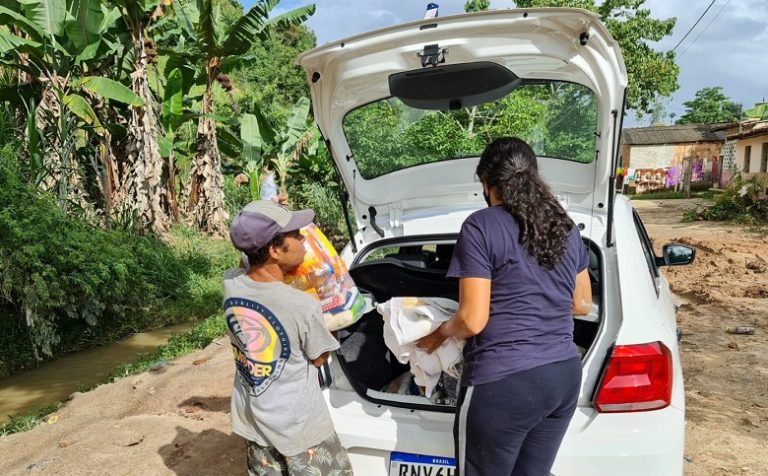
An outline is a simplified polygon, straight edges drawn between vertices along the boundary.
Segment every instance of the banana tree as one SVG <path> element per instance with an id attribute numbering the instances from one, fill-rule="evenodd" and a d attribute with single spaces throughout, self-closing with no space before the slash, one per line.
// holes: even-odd
<path id="1" fill-rule="evenodd" d="M 313 132 L 313 128 L 308 127 L 307 123 L 310 107 L 310 100 L 304 96 L 297 101 L 289 118 L 283 129 L 279 131 L 276 140 L 276 146 L 271 161 L 278 175 L 280 183 L 280 192 L 287 195 L 286 182 L 290 168 L 296 163 L 303 152 L 307 151 L 313 154 L 317 147 L 317 139 Z"/>
<path id="2" fill-rule="evenodd" d="M 126 158 L 129 172 L 123 181 L 122 188 L 125 204 L 128 209 L 136 212 L 142 225 L 156 232 L 166 231 L 175 201 L 172 193 L 167 193 L 166 187 L 169 182 L 169 167 L 162 157 L 158 138 L 160 127 L 156 111 L 157 103 L 149 85 L 149 71 L 156 56 L 154 43 L 147 33 L 150 23 L 163 16 L 162 0 L 107 0 L 119 8 L 122 21 L 131 38 L 133 62 L 130 75 L 131 89 L 143 101 L 144 107 L 132 107 L 127 127 L 127 137 Z"/>
<path id="3" fill-rule="evenodd" d="M 280 0 L 260 0 L 225 33 L 227 25 L 222 25 L 218 0 L 180 0 L 174 4 L 174 10 L 186 31 L 186 35 L 195 40 L 186 51 L 169 53 L 189 64 L 199 65 L 202 57 L 202 67 L 198 69 L 198 82 L 205 86 L 198 125 L 196 153 L 191 172 L 187 209 L 199 229 L 212 234 L 223 234 L 226 230 L 227 214 L 225 210 L 222 186 L 221 157 L 217 140 L 217 132 L 213 98 L 213 87 L 217 82 L 228 92 L 232 87 L 227 73 L 245 57 L 254 42 L 265 40 L 273 29 L 301 24 L 314 13 L 314 5 L 304 6 L 269 19 L 269 14 L 278 4 Z"/>
<path id="4" fill-rule="evenodd" d="M 249 189 L 252 200 L 258 200 L 260 196 L 260 184 L 263 165 L 263 160 L 262 151 L 263 143 L 257 117 L 254 114 L 246 113 L 241 116 L 240 123 L 240 139 L 242 146 L 241 156 L 245 165 L 243 172 L 248 176 Z"/>
<path id="5" fill-rule="evenodd" d="M 88 74 L 101 60 L 113 52 L 113 47 L 103 41 L 107 30 L 111 28 L 117 16 L 98 0 L 5 0 L 0 7 L 0 22 L 9 27 L 0 31 L 0 63 L 23 72 L 17 77 L 18 83 L 0 94 L 0 98 L 14 104 L 18 110 L 27 112 L 27 125 L 28 155 L 37 157 L 45 173 L 41 175 L 41 187 L 57 192 L 62 208 L 74 199 L 85 207 L 83 176 L 87 162 L 82 156 L 90 154 L 94 148 L 92 142 L 109 143 L 109 136 L 92 104 L 103 104 L 108 100 L 136 107 L 143 106 L 143 101 L 123 85 L 108 78 Z M 104 182 L 101 188 L 106 202 L 109 203 L 109 187 Z"/>
<path id="6" fill-rule="evenodd" d="M 318 145 L 318 136 L 315 128 L 308 123 L 310 100 L 305 97 L 299 99 L 294 106 L 285 124 L 279 125 L 274 124 L 264 117 L 256 104 L 252 105 L 253 113 L 243 113 L 240 119 L 240 137 L 242 145 L 241 168 L 248 175 L 252 196 L 258 197 L 258 186 L 261 175 L 266 168 L 272 168 L 277 174 L 280 188 L 279 193 L 287 195 L 286 184 L 290 171 L 297 163 L 301 155 L 305 153 L 312 155 L 316 153 Z"/>

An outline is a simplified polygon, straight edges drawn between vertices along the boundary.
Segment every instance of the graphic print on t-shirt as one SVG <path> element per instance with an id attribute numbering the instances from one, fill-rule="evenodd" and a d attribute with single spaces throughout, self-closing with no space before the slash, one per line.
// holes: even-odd
<path id="1" fill-rule="evenodd" d="M 227 324 L 236 341 L 232 346 L 233 354 L 240 379 L 249 390 L 251 395 L 258 396 L 267 390 L 271 383 L 279 378 L 290 355 L 290 344 L 287 333 L 281 323 L 269 309 L 256 302 L 245 299 L 231 298 L 224 303 Z"/>

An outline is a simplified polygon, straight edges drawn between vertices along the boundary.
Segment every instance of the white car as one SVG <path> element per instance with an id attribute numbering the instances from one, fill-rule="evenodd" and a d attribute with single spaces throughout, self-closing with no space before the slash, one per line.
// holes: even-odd
<path id="1" fill-rule="evenodd" d="M 379 303 L 396 296 L 458 297 L 458 283 L 444 276 L 463 219 L 485 205 L 474 171 L 482 148 L 492 138 L 511 134 L 529 141 L 538 155 L 540 172 L 578 226 L 589 249 L 594 306 L 589 316 L 575 318 L 574 340 L 583 351 L 583 377 L 578 404 L 551 473 L 559 476 L 682 475 L 684 440 L 684 395 L 673 299 L 659 266 L 691 263 L 695 250 L 681 245 L 666 245 L 663 257 L 656 257 L 642 222 L 625 196 L 615 194 L 614 185 L 627 76 L 619 47 L 595 14 L 575 9 L 511 9 L 428 19 L 367 33 L 318 47 L 301 55 L 297 61 L 305 69 L 311 89 L 315 119 L 331 152 L 349 198 L 356 231 L 342 254 L 358 287 Z M 343 343 L 324 372 L 323 385 L 335 426 L 358 475 L 455 475 L 452 429 L 456 401 L 449 381 L 438 396 L 424 397 L 408 381 L 408 367 L 397 362 L 383 344 L 381 316 L 373 310 L 340 334 Z"/>

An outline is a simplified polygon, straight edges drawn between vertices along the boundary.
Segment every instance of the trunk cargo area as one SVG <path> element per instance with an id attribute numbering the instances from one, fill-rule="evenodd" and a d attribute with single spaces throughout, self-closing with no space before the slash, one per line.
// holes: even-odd
<path id="1" fill-rule="evenodd" d="M 409 365 L 400 363 L 384 343 L 384 319 L 375 308 L 365 314 L 357 323 L 339 332 L 341 347 L 337 352 L 337 358 L 349 385 L 365 399 L 383 405 L 446 412 L 454 412 L 457 381 L 444 374 L 435 393 L 429 398 L 420 393 L 413 383 Z M 458 280 L 445 277 L 453 251 L 455 236 L 450 239 L 420 240 L 413 238 L 401 244 L 388 239 L 386 244 L 375 248 L 363 250 L 350 268 L 350 273 L 358 287 L 373 303 L 383 303 L 394 297 L 440 297 L 458 301 Z M 585 239 L 590 255 L 589 273 L 592 282 L 593 300 L 592 313 L 574 318 L 574 341 L 583 356 L 594 343 L 601 323 L 601 265 L 597 248 Z M 347 382 L 336 381 L 335 386 L 345 387 Z"/>

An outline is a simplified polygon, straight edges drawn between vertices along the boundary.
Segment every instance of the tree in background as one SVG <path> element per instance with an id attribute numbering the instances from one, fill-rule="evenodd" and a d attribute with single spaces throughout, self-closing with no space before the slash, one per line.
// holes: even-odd
<path id="1" fill-rule="evenodd" d="M 643 114 L 650 112 L 657 97 L 670 95 L 678 89 L 679 66 L 675 62 L 675 56 L 672 51 L 660 52 L 653 49 L 648 43 L 658 41 L 671 34 L 676 22 L 675 17 L 663 20 L 651 18 L 650 9 L 641 8 L 646 0 L 606 0 L 599 4 L 594 0 L 517 0 L 516 5 L 521 8 L 548 7 L 578 7 L 597 13 L 612 35 L 620 45 L 625 62 L 629 78 L 627 93 L 627 107 Z"/>
<path id="2" fill-rule="evenodd" d="M 105 125 L 106 115 L 116 112 L 107 100 L 132 106 L 133 110 L 142 110 L 145 102 L 123 85 L 108 77 L 111 71 L 118 79 L 122 71 L 114 66 L 114 56 L 125 52 L 118 37 L 125 28 L 116 26 L 120 13 L 100 0 L 64 0 L 24 1 L 8 0 L 0 8 L 0 23 L 8 26 L 8 30 L 0 30 L 0 63 L 16 71 L 13 80 L 0 91 L 0 99 L 13 106 L 26 123 L 24 134 L 25 157 L 34 171 L 34 183 L 57 194 L 59 206 L 65 210 L 73 203 L 83 210 L 90 208 L 94 197 L 89 189 L 100 190 L 107 222 L 115 188 L 119 182 L 116 159 L 111 153 L 110 135 Z M 98 177 L 94 186 L 93 175 Z"/>
<path id="3" fill-rule="evenodd" d="M 723 93 L 722 87 L 706 87 L 696 92 L 694 99 L 683 103 L 686 109 L 685 113 L 678 119 L 677 124 L 709 124 L 734 121 L 738 121 L 741 114 L 741 105 L 730 100 L 730 98 Z"/>
<path id="4" fill-rule="evenodd" d="M 250 103 L 240 103 L 241 109 L 247 110 L 254 104 L 260 105 L 261 113 L 272 122 L 281 123 L 287 120 L 292 111 L 293 105 L 302 97 L 309 97 L 310 93 L 305 72 L 295 62 L 298 54 L 316 46 L 316 35 L 304 25 L 292 25 L 284 28 L 279 28 L 264 41 L 254 43 L 248 54 L 249 59 L 233 72 L 231 76 L 238 89 L 247 92 Z"/>
<path id="5" fill-rule="evenodd" d="M 473 12 L 489 10 L 488 9 L 490 6 L 490 0 L 469 0 L 465 3 L 464 8 L 465 12 L 469 13 Z"/>
<path id="6" fill-rule="evenodd" d="M 136 212 L 143 228 L 159 232 L 167 231 L 175 206 L 175 197 L 165 192 L 169 174 L 168 165 L 161 155 L 158 137 L 159 127 L 157 112 L 157 102 L 150 88 L 149 81 L 149 72 L 153 65 L 157 55 L 155 45 L 147 32 L 149 24 L 164 15 L 160 0 L 109 0 L 118 7 L 124 24 L 131 37 L 133 61 L 133 72 L 129 75 L 133 92 L 141 99 L 144 107 L 132 107 L 127 126 L 127 144 L 126 149 L 127 169 L 122 185 L 121 198 L 124 202 L 123 207 Z"/>
<path id="7" fill-rule="evenodd" d="M 757 102 L 754 107 L 748 110 L 744 111 L 744 117 L 752 119 L 764 120 L 768 119 L 768 102 Z"/>
<path id="8" fill-rule="evenodd" d="M 196 226 L 204 232 L 220 234 L 225 232 L 227 216 L 222 189 L 223 181 L 220 155 L 216 133 L 216 120 L 214 116 L 213 87 L 218 82 L 227 92 L 233 88 L 227 73 L 241 62 L 255 42 L 266 40 L 274 29 L 302 23 L 314 13 L 314 5 L 304 6 L 271 18 L 269 14 L 279 2 L 275 0 L 260 0 L 232 26 L 224 25 L 218 0 L 197 0 L 194 9 L 191 2 L 187 3 L 188 8 L 184 10 L 188 12 L 187 34 L 197 40 L 182 56 L 191 64 L 198 64 L 202 57 L 203 63 L 200 78 L 205 85 L 197 134 L 196 156 L 191 171 L 188 201 L 188 209 Z"/>

